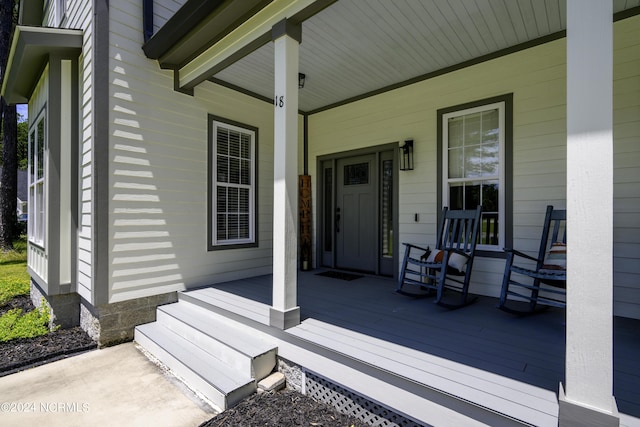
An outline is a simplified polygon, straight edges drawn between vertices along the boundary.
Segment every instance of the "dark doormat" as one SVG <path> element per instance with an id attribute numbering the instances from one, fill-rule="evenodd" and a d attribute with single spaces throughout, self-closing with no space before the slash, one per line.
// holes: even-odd
<path id="1" fill-rule="evenodd" d="M 349 273 L 338 271 L 324 271 L 326 272 L 316 273 L 316 275 L 317 275 L 325 277 L 334 278 L 342 280 L 351 281 L 360 278 L 364 277 L 364 276 L 356 274 Z"/>

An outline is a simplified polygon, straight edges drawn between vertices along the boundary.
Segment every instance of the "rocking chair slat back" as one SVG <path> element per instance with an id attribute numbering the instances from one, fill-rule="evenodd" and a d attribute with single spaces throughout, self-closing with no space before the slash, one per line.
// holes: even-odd
<path id="1" fill-rule="evenodd" d="M 550 263 L 552 247 L 561 248 L 562 254 L 566 253 L 567 232 L 566 221 L 566 210 L 557 210 L 551 206 L 547 206 L 537 259 L 512 249 L 505 249 L 507 254 L 500 301 L 498 306 L 501 310 L 516 314 L 528 314 L 538 312 L 551 306 L 565 307 L 564 297 L 566 293 L 566 258 L 561 254 L 561 263 L 555 260 L 554 265 Z M 515 264 L 516 260 L 528 260 L 535 261 L 535 268 L 527 266 L 525 262 L 519 266 Z M 528 304 L 523 305 L 517 302 L 517 299 Z"/>
<path id="2" fill-rule="evenodd" d="M 406 248 L 400 275 L 397 292 L 406 295 L 417 297 L 430 295 L 432 290 L 436 291 L 436 303 L 449 308 L 457 308 L 471 303 L 475 299 L 467 299 L 468 291 L 476 246 L 479 236 L 482 209 L 479 205 L 476 210 L 450 210 L 444 207 L 440 217 L 436 243 L 434 251 L 404 242 Z M 459 299 L 453 302 L 445 302 L 443 298 L 445 289 L 456 291 L 459 295 Z M 412 285 L 418 288 L 418 293 L 405 290 L 406 285 Z"/>

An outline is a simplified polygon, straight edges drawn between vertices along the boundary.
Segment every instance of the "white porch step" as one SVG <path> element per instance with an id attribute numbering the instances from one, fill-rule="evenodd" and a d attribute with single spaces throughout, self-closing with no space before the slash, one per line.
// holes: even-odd
<path id="1" fill-rule="evenodd" d="M 233 376 L 229 369 L 217 359 L 187 340 L 158 323 L 154 322 L 149 324 L 141 325 L 136 328 L 135 341 L 157 358 L 187 384 L 201 394 L 219 409 L 223 410 L 232 406 L 256 390 L 256 383 L 252 378 L 248 377 Z"/>
<path id="2" fill-rule="evenodd" d="M 177 303 L 158 307 L 157 316 L 157 322 L 191 342 L 223 362 L 234 370 L 246 375 L 258 381 L 268 376 L 276 365 L 276 347 L 257 336 L 255 331 L 250 331 L 244 326 L 213 312 L 184 301 Z"/>
<path id="3" fill-rule="evenodd" d="M 221 410 L 227 409 L 255 391 L 257 382 L 269 375 L 275 367 L 277 348 L 241 324 L 186 301 L 180 301 L 176 303 L 158 307 L 156 322 L 138 326 L 135 331 L 135 341 L 170 369 L 189 386 L 201 394 Z"/>
<path id="4" fill-rule="evenodd" d="M 270 305 L 259 302 L 218 289 L 210 287 L 180 292 L 178 294 L 178 300 L 192 303 L 208 310 L 220 313 L 229 318 L 238 318 L 247 319 L 265 325 L 269 325 L 270 309 Z"/>

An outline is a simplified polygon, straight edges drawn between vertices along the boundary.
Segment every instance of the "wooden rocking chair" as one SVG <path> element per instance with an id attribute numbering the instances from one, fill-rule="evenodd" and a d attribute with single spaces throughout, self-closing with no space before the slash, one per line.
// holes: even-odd
<path id="1" fill-rule="evenodd" d="M 448 308 L 458 308 L 472 303 L 476 298 L 468 299 L 468 290 L 476 247 L 479 235 L 481 216 L 481 205 L 474 210 L 450 210 L 446 207 L 442 210 L 437 238 L 437 242 L 433 251 L 408 243 L 403 243 L 406 247 L 397 289 L 398 293 L 414 297 L 424 297 L 432 295 L 432 291 L 436 291 L 435 303 Z M 453 302 L 444 300 L 445 290 L 455 290 L 459 295 Z M 415 287 L 415 291 L 406 291 L 407 285 Z"/>
<path id="2" fill-rule="evenodd" d="M 499 309 L 514 314 L 523 315 L 535 313 L 546 309 L 550 306 L 565 307 L 565 301 L 559 296 L 566 296 L 566 210 L 554 210 L 552 206 L 547 206 L 542 235 L 537 258 L 528 255 L 513 249 L 506 249 L 507 255 L 499 305 Z M 532 263 L 527 266 L 521 266 L 513 265 L 517 256 L 521 261 L 528 260 Z M 509 296 L 517 297 L 525 302 L 509 300 Z M 524 306 L 524 308 L 515 308 L 519 306 Z"/>

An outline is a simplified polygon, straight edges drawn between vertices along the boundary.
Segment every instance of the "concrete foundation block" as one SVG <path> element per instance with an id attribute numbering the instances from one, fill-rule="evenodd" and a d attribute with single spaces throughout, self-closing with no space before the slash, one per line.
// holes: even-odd
<path id="1" fill-rule="evenodd" d="M 50 296 L 45 294 L 37 284 L 32 280 L 30 284 L 30 295 L 33 305 L 40 309 L 44 302 L 50 311 L 50 320 L 49 325 L 52 329 L 58 326 L 62 328 L 71 328 L 80 324 L 80 297 L 76 292 Z"/>
<path id="2" fill-rule="evenodd" d="M 275 391 L 285 388 L 286 379 L 284 374 L 280 372 L 275 372 L 262 380 L 258 382 L 258 393 L 262 392 Z"/>
<path id="3" fill-rule="evenodd" d="M 85 301 L 81 303 L 80 323 L 82 328 L 94 339 L 98 342 L 99 347 L 106 347 L 133 340 L 135 326 L 156 321 L 156 310 L 158 306 L 177 301 L 177 292 L 163 294 L 96 306 L 92 306 Z"/>

